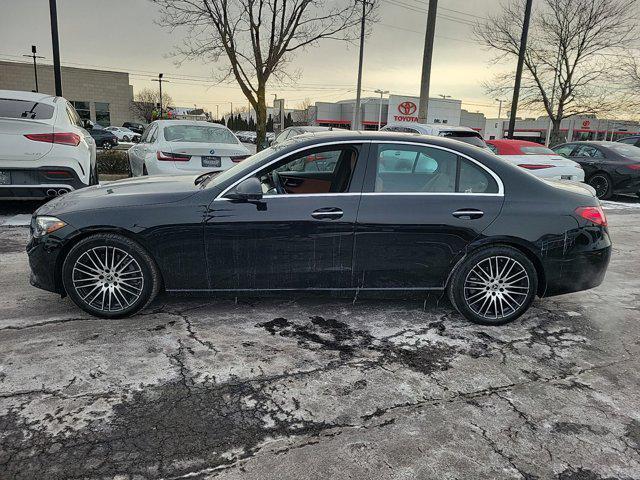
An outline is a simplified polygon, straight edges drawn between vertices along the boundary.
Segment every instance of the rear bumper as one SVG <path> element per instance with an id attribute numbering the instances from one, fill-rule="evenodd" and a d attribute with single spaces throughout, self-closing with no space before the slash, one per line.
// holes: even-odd
<path id="1" fill-rule="evenodd" d="M 571 241 L 572 245 L 568 245 L 566 254 L 560 258 L 547 258 L 543 260 L 546 277 L 546 288 L 542 296 L 546 297 L 581 291 L 597 287 L 603 282 L 609 264 L 611 253 L 611 244 L 607 230 L 599 227 L 579 228 Z"/>
<path id="2" fill-rule="evenodd" d="M 50 198 L 75 190 L 88 186 L 78 177 L 77 171 L 67 167 L 41 167 L 28 169 L 22 168 L 7 168 L 0 166 L 0 170 L 4 172 L 8 172 L 10 176 L 10 183 L 0 185 L 0 199 L 39 199 Z"/>
<path id="3" fill-rule="evenodd" d="M 615 193 L 630 193 L 634 194 L 640 192 L 640 176 L 633 177 L 627 178 L 620 182 L 615 185 L 613 189 Z"/>

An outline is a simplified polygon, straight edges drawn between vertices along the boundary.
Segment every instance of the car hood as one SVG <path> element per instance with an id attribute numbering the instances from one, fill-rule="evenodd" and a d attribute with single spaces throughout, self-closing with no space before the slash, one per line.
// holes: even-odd
<path id="1" fill-rule="evenodd" d="M 78 190 L 56 198 L 41 207 L 36 211 L 36 215 L 56 215 L 78 211 L 96 209 L 151 205 L 177 202 L 189 197 L 201 190 L 194 183 L 196 176 L 192 175 L 182 176 L 155 176 L 120 180 Z"/>

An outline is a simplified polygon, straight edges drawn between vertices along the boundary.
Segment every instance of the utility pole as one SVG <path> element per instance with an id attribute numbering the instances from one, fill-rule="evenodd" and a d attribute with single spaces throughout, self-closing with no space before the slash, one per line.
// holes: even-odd
<path id="1" fill-rule="evenodd" d="M 59 43 L 56 0 L 49 0 L 50 12 L 51 29 L 52 41 L 53 61 L 55 85 L 55 96 L 62 96 L 62 90 L 61 69 L 60 60 Z"/>
<path id="2" fill-rule="evenodd" d="M 385 90 L 379 89 L 378 89 L 374 92 L 380 94 L 379 114 L 378 121 L 378 130 L 382 129 L 381 128 L 382 113 L 383 101 L 383 95 L 387 94 L 390 92 Z"/>
<path id="3" fill-rule="evenodd" d="M 163 73 L 159 73 L 158 75 L 158 79 L 151 80 L 153 81 L 157 81 L 159 84 L 159 103 L 160 113 L 159 118 L 162 119 L 163 115 L 163 104 L 162 87 L 162 83 L 164 82 L 169 83 L 169 81 L 163 79 Z"/>
<path id="4" fill-rule="evenodd" d="M 32 57 L 33 59 L 34 70 L 35 84 L 35 92 L 39 92 L 38 80 L 36 59 L 38 58 L 42 59 L 46 57 L 36 55 L 36 46 L 32 44 L 31 48 L 32 54 L 24 54 L 23 57 Z"/>
<path id="5" fill-rule="evenodd" d="M 519 95 L 527 43 L 532 6 L 532 0 L 526 0 L 525 13 L 521 38 L 518 61 L 511 108 L 511 112 L 509 120 L 508 138 L 513 140 Z"/>
<path id="6" fill-rule="evenodd" d="M 352 130 L 359 130 L 361 123 L 361 99 L 362 77 L 363 63 L 366 19 L 366 10 L 367 0 L 360 0 L 362 3 L 362 8 L 361 29 L 360 36 L 359 59 L 357 86 L 356 102 L 353 117 Z"/>
<path id="7" fill-rule="evenodd" d="M 420 93 L 419 108 L 418 114 L 420 123 L 428 123 L 428 107 L 430 84 L 430 80 L 436 21 L 436 16 L 438 4 L 437 0 L 429 0 L 428 13 L 423 56 L 422 73 Z"/>

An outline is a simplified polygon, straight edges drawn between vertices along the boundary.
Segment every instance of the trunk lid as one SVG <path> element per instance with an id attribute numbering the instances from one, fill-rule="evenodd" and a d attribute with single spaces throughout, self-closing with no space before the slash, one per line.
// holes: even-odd
<path id="1" fill-rule="evenodd" d="M 51 151 L 53 144 L 45 142 L 29 140 L 25 135 L 32 134 L 53 133 L 54 129 L 53 124 L 45 121 L 22 119 L 0 118 L 0 161 L 4 160 L 13 161 L 33 161 L 41 158 Z"/>
<path id="2" fill-rule="evenodd" d="M 578 163 L 559 155 L 498 155 L 503 159 L 515 164 L 550 165 L 561 167 L 575 167 Z"/>

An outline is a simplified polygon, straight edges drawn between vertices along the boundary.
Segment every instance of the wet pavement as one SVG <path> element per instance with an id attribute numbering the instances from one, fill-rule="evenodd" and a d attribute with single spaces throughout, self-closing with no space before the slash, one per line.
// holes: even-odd
<path id="1" fill-rule="evenodd" d="M 605 283 L 596 290 L 536 301 L 529 313 L 511 325 L 492 328 L 470 324 L 453 311 L 445 298 L 378 300 L 295 296 L 264 299 L 159 298 L 143 315 L 130 319 L 105 321 L 88 317 L 66 299 L 29 287 L 26 253 L 27 228 L 0 228 L 0 479 L 68 478 L 121 479 L 191 478 L 256 479 L 561 479 L 565 480 L 640 479 L 640 293 L 639 264 L 640 210 L 612 208 L 608 212 L 615 249 Z"/>

